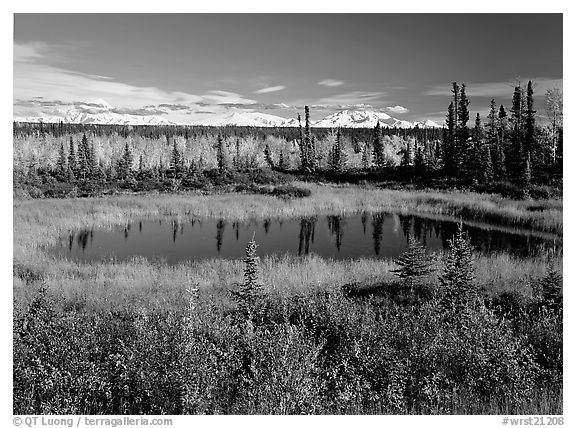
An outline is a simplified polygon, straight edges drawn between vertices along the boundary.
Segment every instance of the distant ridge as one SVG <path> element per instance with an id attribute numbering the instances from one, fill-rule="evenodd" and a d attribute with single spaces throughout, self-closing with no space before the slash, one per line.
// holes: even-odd
<path id="1" fill-rule="evenodd" d="M 298 127 L 298 121 L 294 118 L 288 119 L 278 116 L 256 112 L 244 112 L 236 111 L 223 114 L 207 114 L 205 118 L 178 123 L 168 120 L 157 114 L 143 115 L 116 113 L 110 106 L 102 104 L 104 111 L 85 111 L 74 108 L 70 108 L 62 112 L 62 116 L 58 115 L 49 115 L 34 117 L 15 117 L 14 121 L 20 122 L 45 123 L 64 123 L 87 124 L 120 125 L 187 125 L 265 127 Z M 443 127 L 430 119 L 423 122 L 411 122 L 394 118 L 383 112 L 378 112 L 370 110 L 345 110 L 337 112 L 317 121 L 312 121 L 311 126 L 318 128 L 374 128 L 379 121 L 381 127 L 392 128 L 413 128 L 417 126 L 429 128 L 439 128 Z"/>

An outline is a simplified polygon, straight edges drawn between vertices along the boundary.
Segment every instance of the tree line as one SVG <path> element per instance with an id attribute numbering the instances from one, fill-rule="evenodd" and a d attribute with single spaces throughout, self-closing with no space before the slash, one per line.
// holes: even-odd
<path id="1" fill-rule="evenodd" d="M 304 108 L 304 125 L 298 115 L 299 126 L 294 129 L 179 127 L 167 127 L 86 126 L 78 143 L 71 137 L 65 145 L 61 135 L 59 151 L 55 164 L 40 158 L 31 160 L 24 171 L 15 171 L 15 186 L 41 182 L 44 186 L 64 184 L 88 187 L 112 185 L 143 190 L 160 186 L 163 190 L 202 187 L 206 176 L 217 177 L 233 183 L 237 174 L 248 169 L 270 169 L 277 172 L 341 180 L 362 177 L 378 180 L 407 180 L 431 183 L 444 181 L 476 187 L 496 183 L 508 183 L 522 189 L 526 197 L 532 184 L 561 186 L 563 134 L 562 107 L 562 91 L 550 88 L 545 96 L 548 127 L 536 121 L 533 83 L 529 81 L 526 85 L 516 84 L 509 110 L 492 100 L 487 117 L 483 119 L 478 113 L 471 128 L 469 104 L 465 84 L 453 83 L 451 101 L 447 109 L 446 122 L 442 129 L 418 128 L 407 130 L 403 137 L 390 136 L 391 129 L 378 124 L 372 129 L 344 129 L 319 130 L 311 127 L 309 106 Z M 156 160 L 149 159 L 145 150 L 134 156 L 134 147 L 127 138 L 123 150 L 116 150 L 106 162 L 95 147 L 96 132 L 112 132 L 117 136 L 124 132 L 149 133 L 165 139 L 163 153 Z M 70 132 L 81 125 L 59 124 L 27 124 L 15 124 L 14 133 L 18 138 Z M 204 132 L 216 135 L 204 149 L 194 144 Z M 250 156 L 243 155 L 246 141 L 251 141 Z"/>

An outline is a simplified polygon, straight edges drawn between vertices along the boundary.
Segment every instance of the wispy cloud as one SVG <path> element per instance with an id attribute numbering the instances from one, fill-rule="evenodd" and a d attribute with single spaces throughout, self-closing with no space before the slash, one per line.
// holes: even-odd
<path id="1" fill-rule="evenodd" d="M 256 104 L 258 101 L 245 98 L 241 95 L 236 93 L 220 90 L 212 90 L 203 95 L 199 101 L 199 104 L 215 104 L 220 105 L 227 104 L 231 105 L 232 104 Z"/>
<path id="2" fill-rule="evenodd" d="M 318 84 L 318 85 L 330 87 L 336 87 L 340 86 L 344 84 L 344 82 L 342 81 L 331 79 L 325 79 L 316 83 Z"/>
<path id="3" fill-rule="evenodd" d="M 522 84 L 526 84 L 528 80 L 532 80 L 534 89 L 534 96 L 543 96 L 547 89 L 556 88 L 562 88 L 563 84 L 563 78 L 555 79 L 543 77 L 544 78 L 530 78 L 512 79 L 508 81 L 498 82 L 476 83 L 466 84 L 466 92 L 468 96 L 483 97 L 487 98 L 494 97 L 511 97 L 514 91 L 514 87 L 518 84 L 518 80 Z M 423 95 L 429 96 L 432 95 L 443 95 L 450 96 L 452 85 L 451 83 L 440 85 L 436 85 L 423 92 Z"/>
<path id="4" fill-rule="evenodd" d="M 284 90 L 286 87 L 282 85 L 277 85 L 279 86 L 266 87 L 253 92 L 257 94 L 262 94 L 276 92 Z"/>
<path id="5" fill-rule="evenodd" d="M 386 111 L 389 112 L 397 114 L 401 114 L 408 113 L 409 110 L 403 106 L 397 105 L 396 106 L 386 107 Z"/>
<path id="6" fill-rule="evenodd" d="M 327 105 L 334 104 L 332 105 L 351 104 L 362 104 L 381 99 L 388 94 L 385 92 L 375 92 L 357 91 L 335 95 L 328 97 L 322 98 L 316 101 L 315 104 L 320 105 Z"/>

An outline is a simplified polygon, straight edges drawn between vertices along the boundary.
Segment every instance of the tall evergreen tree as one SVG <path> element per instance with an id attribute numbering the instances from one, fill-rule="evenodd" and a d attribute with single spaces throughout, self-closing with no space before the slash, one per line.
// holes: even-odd
<path id="1" fill-rule="evenodd" d="M 443 136 L 444 154 L 444 171 L 446 175 L 453 176 L 456 170 L 455 147 L 456 125 L 456 117 L 454 103 L 451 102 L 448 109 L 445 132 Z"/>
<path id="2" fill-rule="evenodd" d="M 507 155 L 508 163 L 508 170 L 512 178 L 517 181 L 521 175 L 524 164 L 523 149 L 524 119 L 523 102 L 523 91 L 521 86 L 517 85 L 514 90 L 511 112 L 512 130 L 512 143 L 509 148 Z"/>
<path id="3" fill-rule="evenodd" d="M 301 118 L 300 113 L 298 113 L 299 135 L 299 143 L 300 151 L 301 163 L 301 167 L 304 171 L 306 169 L 308 164 L 307 147 L 305 146 L 303 128 L 302 130 Z"/>
<path id="4" fill-rule="evenodd" d="M 475 181 L 482 182 L 484 173 L 483 168 L 486 161 L 484 158 L 485 154 L 484 147 L 484 134 L 479 112 L 477 113 L 474 128 L 472 132 L 472 140 L 470 144 L 466 144 L 465 160 L 467 165 L 466 170 Z"/>
<path id="5" fill-rule="evenodd" d="M 171 154 L 170 163 L 170 173 L 173 178 L 177 179 L 181 179 L 183 175 L 184 169 L 183 171 L 184 163 L 182 154 L 178 148 L 176 138 L 173 138 L 173 146 Z"/>
<path id="6" fill-rule="evenodd" d="M 453 82 L 452 87 L 453 100 L 454 114 L 454 120 L 455 124 L 457 124 L 459 119 L 458 115 L 459 113 L 458 109 L 459 103 L 460 87 L 457 82 Z"/>
<path id="7" fill-rule="evenodd" d="M 232 294 L 238 304 L 240 310 L 249 321 L 253 320 L 256 314 L 256 304 L 261 294 L 262 286 L 259 279 L 259 258 L 256 252 L 257 245 L 253 238 L 247 245 L 246 250 L 246 256 L 244 259 L 244 282 L 239 285 L 237 290 L 234 290 Z"/>
<path id="8" fill-rule="evenodd" d="M 494 179 L 500 181 L 506 180 L 507 177 L 505 151 L 506 141 L 507 114 L 503 105 L 501 105 L 498 112 L 498 123 L 497 127 L 498 137 L 493 157 L 493 171 Z"/>
<path id="9" fill-rule="evenodd" d="M 531 185 L 532 177 L 531 165 L 530 152 L 524 157 L 522 170 L 520 178 L 520 183 L 522 187 L 523 195 L 526 199 L 529 195 L 529 186 Z"/>
<path id="10" fill-rule="evenodd" d="M 275 167 L 274 160 L 273 162 L 271 151 L 269 145 L 270 144 L 266 144 L 264 151 L 264 154 L 265 160 L 269 166 L 270 168 L 274 169 Z"/>
<path id="11" fill-rule="evenodd" d="M 374 129 L 373 136 L 373 152 L 374 166 L 379 169 L 382 169 L 385 165 L 384 147 L 382 139 L 382 135 L 380 123 L 378 121 Z"/>
<path id="12" fill-rule="evenodd" d="M 345 162 L 344 155 L 341 144 L 341 131 L 338 127 L 336 138 L 330 154 L 329 165 L 330 170 L 335 173 L 341 173 L 343 170 Z"/>
<path id="13" fill-rule="evenodd" d="M 526 157 L 533 158 L 536 144 L 535 127 L 535 118 L 536 112 L 534 109 L 534 101 L 533 97 L 534 93 L 532 85 L 532 81 L 529 81 L 527 87 L 526 93 L 525 132 L 525 138 L 524 151 L 523 156 Z"/>
<path id="14" fill-rule="evenodd" d="M 64 148 L 64 144 L 65 143 L 61 142 L 58 159 L 57 162 L 57 173 L 58 177 L 62 180 L 65 180 L 67 177 L 67 167 L 66 154 Z"/>
<path id="15" fill-rule="evenodd" d="M 369 147 L 368 143 L 365 143 L 364 146 L 362 153 L 362 167 L 364 170 L 368 170 L 370 168 L 371 164 L 370 160 Z"/>
<path id="16" fill-rule="evenodd" d="M 304 141 L 306 164 L 305 169 L 313 173 L 317 168 L 317 164 L 315 146 L 315 137 L 311 135 L 310 115 L 309 106 L 305 105 L 305 122 L 304 137 Z"/>
<path id="17" fill-rule="evenodd" d="M 466 93 L 466 84 L 461 84 L 460 93 L 456 114 L 457 121 L 455 150 L 456 152 L 456 161 L 458 166 L 461 166 L 465 160 L 465 155 L 469 134 L 467 123 L 469 119 L 469 112 L 468 108 L 469 104 Z"/>
<path id="18" fill-rule="evenodd" d="M 415 173 L 420 176 L 424 175 L 426 172 L 426 162 L 424 150 L 420 147 L 418 147 L 415 154 L 414 161 Z"/>
<path id="19" fill-rule="evenodd" d="M 223 139 L 221 134 L 219 134 L 217 138 L 217 163 L 220 174 L 223 174 L 227 169 L 225 155 L 224 144 Z"/>
<path id="20" fill-rule="evenodd" d="M 124 152 L 118 166 L 118 175 L 120 179 L 125 180 L 132 178 L 133 157 L 129 145 L 126 141 Z"/>

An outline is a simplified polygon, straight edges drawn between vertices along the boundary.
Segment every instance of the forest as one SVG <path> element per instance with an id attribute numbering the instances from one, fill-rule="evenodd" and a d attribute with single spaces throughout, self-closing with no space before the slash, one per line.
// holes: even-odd
<path id="1" fill-rule="evenodd" d="M 510 108 L 499 106 L 492 99 L 488 116 L 482 119 L 478 113 L 472 123 L 465 84 L 452 84 L 453 101 L 448 105 L 445 127 L 398 129 L 377 126 L 373 129 L 342 128 L 334 129 L 311 128 L 309 108 L 305 107 L 303 124 L 298 128 L 271 128 L 99 125 L 14 123 L 14 195 L 33 197 L 91 196 L 126 191 L 172 191 L 208 189 L 236 184 L 280 184 L 290 177 L 308 181 L 324 181 L 340 183 L 380 182 L 390 185 L 397 183 L 442 189 L 461 188 L 519 198 L 544 198 L 561 195 L 563 130 L 562 115 L 562 92 L 557 89 L 547 90 L 544 111 L 539 116 L 534 108 L 534 92 L 531 80 L 525 85 L 518 84 L 514 89 Z"/>

